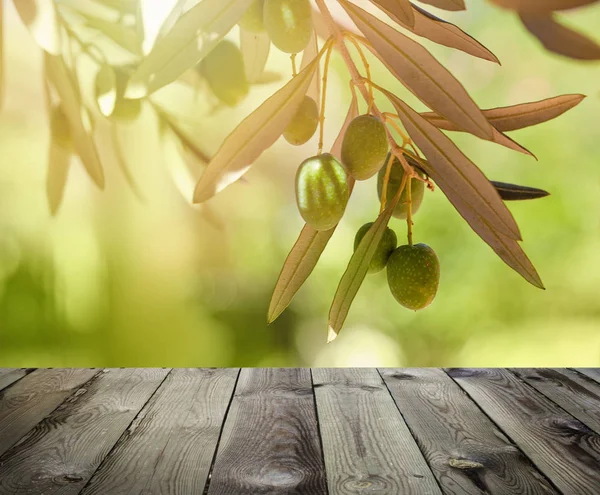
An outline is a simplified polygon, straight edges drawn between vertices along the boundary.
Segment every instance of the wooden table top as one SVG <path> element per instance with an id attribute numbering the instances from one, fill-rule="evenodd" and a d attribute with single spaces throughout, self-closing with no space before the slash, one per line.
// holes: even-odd
<path id="1" fill-rule="evenodd" d="M 600 495 L 600 369 L 373 369 L 275 369 L 0 369 L 0 494 L 184 494 L 197 495 L 278 494 L 531 494 Z"/>

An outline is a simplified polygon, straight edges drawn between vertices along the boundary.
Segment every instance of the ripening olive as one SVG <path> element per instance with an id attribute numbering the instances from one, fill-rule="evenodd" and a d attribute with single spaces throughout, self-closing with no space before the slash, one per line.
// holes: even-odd
<path id="1" fill-rule="evenodd" d="M 384 163 L 388 150 L 388 144 L 385 126 L 379 118 L 366 114 L 357 117 L 350 122 L 343 138 L 341 154 L 342 162 L 346 168 L 349 174 L 357 180 L 365 180 L 373 176 L 380 170 Z"/>
<path id="2" fill-rule="evenodd" d="M 237 45 L 228 40 L 222 40 L 210 51 L 202 61 L 200 65 L 200 71 L 206 80 L 211 90 L 218 99 L 229 106 L 235 106 L 248 94 L 249 87 L 245 72 L 243 57 L 240 50 Z"/>
<path id="3" fill-rule="evenodd" d="M 418 310 L 427 307 L 434 299 L 438 290 L 440 275 L 440 267 L 438 258 L 432 248 L 424 244 L 402 245 L 393 252 L 388 260 L 387 267 L 387 274 L 388 284 L 394 297 L 400 304 L 409 309 Z"/>
<path id="4" fill-rule="evenodd" d="M 308 225 L 319 231 L 328 230 L 334 227 L 341 219 L 345 210 L 349 197 L 348 177 L 343 167 L 334 156 L 328 153 L 324 153 L 307 159 L 300 166 L 296 175 L 296 194 L 297 204 L 301 215 Z"/>
<path id="5" fill-rule="evenodd" d="M 306 143 L 314 134 L 317 128 L 319 117 L 319 110 L 316 101 L 309 96 L 305 96 L 294 116 L 283 133 L 284 138 L 291 144 L 297 146 Z"/>
<path id="6" fill-rule="evenodd" d="M 263 32 L 264 30 L 263 14 L 264 0 L 253 0 L 250 6 L 243 15 L 238 23 L 240 27 L 248 31 L 255 33 Z"/>
<path id="7" fill-rule="evenodd" d="M 386 198 L 387 201 L 392 200 L 400 187 L 404 176 L 404 169 L 398 159 L 394 158 L 387 187 Z M 413 178 L 411 181 L 411 204 L 412 202 L 411 213 L 414 215 L 420 207 L 423 200 L 425 188 L 424 182 Z M 402 219 L 406 219 L 408 207 L 407 200 L 407 188 L 405 187 L 395 208 L 392 214 L 395 218 Z M 382 167 L 378 173 L 377 184 L 377 190 L 380 201 L 381 199 L 386 171 L 386 167 Z"/>
<path id="8" fill-rule="evenodd" d="M 280 50 L 287 53 L 297 53 L 302 51 L 307 45 L 313 32 L 312 15 L 311 8 L 309 0 L 265 0 L 263 10 L 263 19 L 265 28 L 273 44 Z"/>
<path id="9" fill-rule="evenodd" d="M 52 108 L 50 116 L 50 129 L 52 142 L 58 146 L 66 150 L 69 150 L 73 148 L 73 142 L 70 129 L 70 125 L 66 116 L 61 106 L 59 105 Z"/>
<path id="10" fill-rule="evenodd" d="M 390 256 L 397 246 L 397 237 L 394 231 L 388 227 L 384 232 L 373 256 L 369 265 L 368 273 L 375 273 L 384 269 Z M 354 244 L 354 252 L 357 249 L 360 242 L 371 227 L 374 222 L 370 222 L 362 226 L 356 233 Z"/>

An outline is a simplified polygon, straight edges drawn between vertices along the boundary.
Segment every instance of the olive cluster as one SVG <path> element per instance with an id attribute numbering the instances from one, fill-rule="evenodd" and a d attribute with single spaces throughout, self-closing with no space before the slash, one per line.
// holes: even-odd
<path id="1" fill-rule="evenodd" d="M 330 230 L 342 219 L 349 197 L 349 178 L 356 180 L 365 180 L 377 175 L 377 189 L 380 200 L 382 196 L 389 156 L 387 135 L 385 125 L 377 117 L 368 114 L 357 117 L 350 122 L 343 137 L 341 152 L 341 163 L 331 154 L 325 153 L 310 157 L 301 163 L 296 176 L 296 198 L 301 217 L 316 230 Z M 437 292 L 440 274 L 439 261 L 433 249 L 423 244 L 397 246 L 397 237 L 394 231 L 387 227 L 377 247 L 368 269 L 368 273 L 376 273 L 387 267 L 388 284 L 393 295 L 398 302 L 409 309 L 416 310 L 424 308 L 432 302 Z M 424 196 L 424 181 L 411 177 L 411 196 L 409 205 L 406 186 L 392 214 L 396 218 L 407 219 L 409 206 L 412 214 L 418 211 Z M 394 157 L 387 182 L 386 197 L 391 199 L 396 196 L 403 182 L 405 171 L 398 159 Z M 367 223 L 358 230 L 354 243 L 354 250 L 374 223 Z"/>

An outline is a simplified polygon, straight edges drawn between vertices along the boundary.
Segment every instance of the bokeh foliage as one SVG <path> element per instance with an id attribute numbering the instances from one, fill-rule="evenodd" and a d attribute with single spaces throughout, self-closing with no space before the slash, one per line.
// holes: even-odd
<path id="1" fill-rule="evenodd" d="M 0 235 L 0 366 L 117 366 L 396 365 L 443 366 L 600 364 L 600 304 L 596 295 L 600 280 L 600 195 L 596 119 L 600 114 L 599 65 L 577 63 L 546 54 L 524 31 L 509 14 L 479 2 L 466 13 L 450 17 L 488 45 L 504 64 L 502 68 L 435 46 L 430 49 L 462 80 L 481 107 L 515 103 L 566 93 L 584 93 L 590 97 L 561 119 L 514 134 L 538 156 L 539 162 L 467 136 L 456 137 L 460 146 L 492 179 L 540 186 L 553 196 L 530 203 L 510 205 L 524 233 L 528 253 L 543 276 L 548 291 L 535 291 L 507 269 L 459 218 L 439 192 L 427 195 L 414 228 L 416 237 L 435 247 L 442 261 L 442 288 L 434 306 L 417 315 L 398 307 L 387 290 L 383 274 L 368 278 L 355 301 L 345 332 L 333 345 L 325 346 L 323 336 L 329 302 L 350 255 L 355 230 L 377 213 L 375 180 L 358 185 L 344 224 L 338 229 L 315 272 L 281 319 L 267 327 L 265 313 L 278 270 L 302 224 L 293 204 L 293 174 L 313 142 L 298 150 L 280 142 L 262 156 L 245 181 L 229 188 L 207 206 L 191 208 L 188 200 L 201 168 L 182 162 L 175 141 L 160 146 L 152 113 L 146 108 L 138 120 L 121 128 L 124 154 L 137 180 L 141 200 L 131 193 L 115 164 L 106 168 L 106 191 L 97 192 L 79 166 L 72 169 L 60 216 L 50 219 L 44 191 L 48 123 L 44 112 L 40 53 L 8 4 L 5 15 L 6 97 L 0 124 L 2 144 Z M 250 97 L 237 109 L 216 108 L 213 101 L 182 86 L 167 87 L 159 97 L 176 112 L 177 123 L 211 154 L 229 131 L 281 82 L 253 87 Z M 346 83 L 336 80 L 328 110 L 332 141 L 350 97 Z M 568 17 L 589 34 L 600 22 L 598 7 Z M 269 70 L 289 77 L 289 60 L 275 51 L 269 59 Z M 393 85 L 386 72 L 375 64 L 375 79 Z M 334 57 L 334 67 L 341 77 L 344 71 L 341 61 Z"/>

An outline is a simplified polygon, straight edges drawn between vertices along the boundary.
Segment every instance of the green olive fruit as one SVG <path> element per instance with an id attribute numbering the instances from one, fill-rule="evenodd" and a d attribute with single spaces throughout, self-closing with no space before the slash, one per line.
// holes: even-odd
<path id="1" fill-rule="evenodd" d="M 302 51 L 308 44 L 313 31 L 312 14 L 311 8 L 309 0 L 264 0 L 263 16 L 264 26 L 273 44 L 280 50 L 287 53 L 297 53 Z"/>
<path id="2" fill-rule="evenodd" d="M 263 19 L 263 14 L 264 0 L 253 0 L 250 6 L 246 11 L 238 23 L 240 27 L 248 31 L 255 33 L 263 32 L 265 29 Z"/>
<path id="3" fill-rule="evenodd" d="M 328 153 L 324 153 L 307 159 L 301 163 L 296 175 L 296 194 L 297 204 L 301 215 L 308 225 L 319 231 L 330 230 L 342 219 L 349 197 L 348 177 L 343 167 L 334 156 Z"/>
<path id="4" fill-rule="evenodd" d="M 200 65 L 200 71 L 206 80 L 213 94 L 221 101 L 229 106 L 235 106 L 248 94 L 249 86 L 245 72 L 243 57 L 241 52 L 237 45 L 228 40 L 222 40 L 214 47 L 202 61 Z"/>
<path id="5" fill-rule="evenodd" d="M 73 142 L 70 129 L 70 125 L 66 116 L 61 106 L 59 105 L 52 108 L 50 116 L 50 129 L 52 142 L 65 150 L 69 150 L 73 148 Z"/>
<path id="6" fill-rule="evenodd" d="M 379 118 L 369 115 L 361 115 L 352 120 L 348 126 L 343 139 L 341 153 L 342 162 L 346 168 L 349 174 L 357 180 L 365 180 L 373 176 L 380 170 L 384 163 L 388 150 L 388 144 L 385 126 Z"/>
<path id="7" fill-rule="evenodd" d="M 130 99 L 123 97 L 128 83 L 128 75 L 123 70 L 115 70 L 116 82 L 116 98 L 114 107 L 110 117 L 111 119 L 128 122 L 132 121 L 138 118 L 142 110 L 143 103 L 141 99 Z"/>
<path id="8" fill-rule="evenodd" d="M 319 110 L 316 101 L 309 96 L 305 96 L 294 116 L 283 133 L 284 138 L 291 144 L 297 146 L 306 143 L 314 134 L 317 128 L 319 120 Z"/>
<path id="9" fill-rule="evenodd" d="M 387 267 L 387 277 L 389 287 L 393 296 L 402 306 L 415 311 L 427 307 L 434 299 L 438 290 L 440 275 L 440 267 L 438 258 L 432 248 L 424 244 L 402 245 L 393 252 L 388 260 Z"/>
<path id="10" fill-rule="evenodd" d="M 384 232 L 369 265 L 368 273 L 375 273 L 384 269 L 392 252 L 396 249 L 397 243 L 397 237 L 394 231 L 388 227 Z M 370 222 L 362 226 L 356 233 L 354 244 L 354 252 L 357 249 L 359 244 L 374 222 Z"/>
<path id="11" fill-rule="evenodd" d="M 395 196 L 402 182 L 405 171 L 398 159 L 394 158 L 386 192 L 386 200 L 391 201 Z M 411 181 L 411 201 L 412 205 L 411 212 L 414 215 L 419 209 L 423 200 L 425 188 L 424 182 L 414 178 Z M 395 218 L 402 219 L 406 219 L 408 207 L 407 187 L 405 187 L 395 208 L 392 214 Z M 381 200 L 386 171 L 386 167 L 382 167 L 378 173 L 377 184 L 377 189 L 379 200 Z"/>

